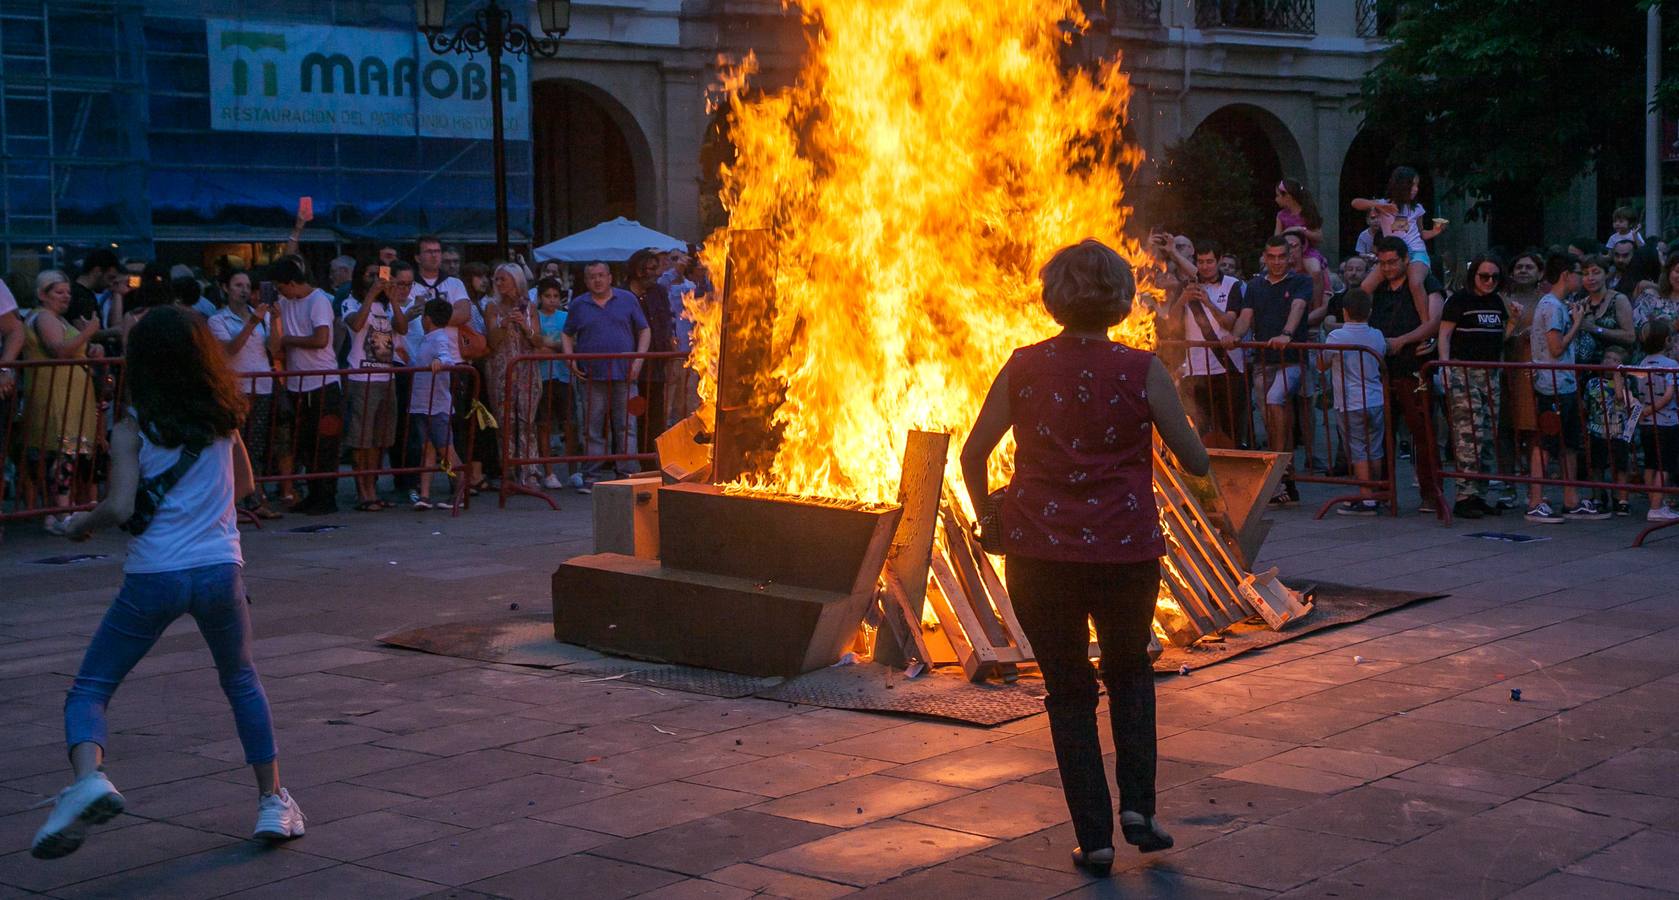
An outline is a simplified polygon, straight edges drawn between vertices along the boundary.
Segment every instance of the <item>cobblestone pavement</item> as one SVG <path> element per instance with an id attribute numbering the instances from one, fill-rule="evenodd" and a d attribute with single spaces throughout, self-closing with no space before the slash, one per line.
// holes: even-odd
<path id="1" fill-rule="evenodd" d="M 66 783 L 60 715 L 63 689 L 120 576 L 117 535 L 71 546 L 26 525 L 7 529 L 0 557 L 0 898 L 39 892 L 64 897 L 538 896 L 687 898 L 788 897 L 1409 897 L 1667 897 L 1679 848 L 1679 539 L 1627 550 L 1635 521 L 1529 526 L 1512 517 L 1446 528 L 1421 517 L 1311 521 L 1306 510 L 1283 511 L 1264 554 L 1286 577 L 1443 592 L 1451 595 L 1160 683 L 1161 815 L 1178 840 L 1175 850 L 1143 858 L 1123 847 L 1112 879 L 1091 881 L 1066 862 L 1072 842 L 1042 715 L 989 730 L 749 700 L 726 700 L 381 648 L 370 638 L 403 625 L 524 615 L 547 609 L 547 576 L 561 559 L 590 548 L 587 499 L 566 494 L 560 514 L 523 499 L 459 516 L 401 511 L 282 521 L 246 536 L 260 667 L 275 711 L 284 778 L 309 816 L 307 836 L 275 850 L 248 841 L 256 797 L 208 656 L 189 622 L 177 624 L 114 699 L 109 770 L 130 808 L 64 861 L 34 861 L 26 848 L 45 811 L 30 809 Z M 1551 538 L 1526 545 L 1465 539 L 1465 532 L 1487 526 Z M 111 558 L 57 567 L 31 561 L 70 552 L 111 553 Z M 325 522 L 349 527 L 311 536 L 283 529 Z"/>

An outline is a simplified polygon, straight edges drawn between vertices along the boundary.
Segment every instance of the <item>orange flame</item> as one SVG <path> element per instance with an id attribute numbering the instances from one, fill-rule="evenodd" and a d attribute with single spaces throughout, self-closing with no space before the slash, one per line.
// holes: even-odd
<path id="1" fill-rule="evenodd" d="M 778 251 L 774 334 L 789 347 L 775 376 L 787 389 L 776 419 L 785 429 L 772 472 L 749 488 L 875 502 L 894 500 L 907 430 L 943 430 L 963 439 L 995 374 L 1014 349 L 1053 335 L 1058 328 L 1042 309 L 1037 271 L 1057 249 L 1093 236 L 1140 265 L 1146 252 L 1121 234 L 1129 211 L 1122 203 L 1124 174 L 1141 161 L 1141 150 L 1120 137 L 1131 85 L 1115 59 L 1093 73 L 1064 67 L 1060 56 L 1085 21 L 1076 0 L 807 0 L 803 5 L 812 36 L 803 71 L 786 91 L 754 96 L 747 90 L 757 62 L 751 57 L 725 71 L 718 98 L 726 106 L 737 157 L 722 173 L 722 200 L 733 228 L 770 229 Z M 713 400 L 718 309 L 715 304 L 691 307 L 702 398 Z M 1153 347 L 1152 314 L 1141 296 L 1131 316 L 1115 334 L 1133 345 Z M 708 266 L 722 274 L 728 235 L 719 232 L 708 243 Z M 994 484 L 1008 478 L 1012 447 L 993 458 Z M 952 463 L 947 476 L 960 487 L 960 473 Z"/>

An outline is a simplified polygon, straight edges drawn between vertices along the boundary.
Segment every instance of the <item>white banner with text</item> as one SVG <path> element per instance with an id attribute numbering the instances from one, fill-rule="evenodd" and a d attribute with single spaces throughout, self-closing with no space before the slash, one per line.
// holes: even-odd
<path id="1" fill-rule="evenodd" d="M 216 130 L 489 139 L 493 134 L 488 55 L 439 55 L 432 52 L 419 32 L 337 26 L 206 19 L 212 129 Z M 501 63 L 505 137 L 525 141 L 529 135 L 528 68 L 525 59 L 508 54 Z"/>

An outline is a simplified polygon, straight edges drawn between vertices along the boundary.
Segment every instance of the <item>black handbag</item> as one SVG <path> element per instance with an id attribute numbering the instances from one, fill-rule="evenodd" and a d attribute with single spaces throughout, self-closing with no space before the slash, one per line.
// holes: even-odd
<path id="1" fill-rule="evenodd" d="M 183 446 L 176 462 L 167 470 L 154 477 L 142 478 L 137 488 L 131 515 L 119 528 L 135 537 L 142 535 L 151 523 L 164 497 L 197 461 L 202 451 L 208 445 L 203 443 L 190 443 Z"/>

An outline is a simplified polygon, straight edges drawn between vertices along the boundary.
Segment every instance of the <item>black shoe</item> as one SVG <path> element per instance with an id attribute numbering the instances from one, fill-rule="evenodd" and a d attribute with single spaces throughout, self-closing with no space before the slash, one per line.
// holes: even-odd
<path id="1" fill-rule="evenodd" d="M 1299 502 L 1300 498 L 1300 493 L 1294 478 L 1287 478 L 1284 482 L 1284 487 L 1291 502 Z"/>
<path id="2" fill-rule="evenodd" d="M 1112 847 L 1102 849 L 1086 852 L 1081 848 L 1075 848 L 1072 852 L 1072 859 L 1075 865 L 1098 877 L 1105 877 L 1109 875 L 1116 854 Z"/>
<path id="3" fill-rule="evenodd" d="M 1161 829 L 1153 816 L 1145 817 L 1138 813 L 1124 811 L 1121 815 L 1122 832 L 1126 842 L 1138 848 L 1139 852 L 1146 853 L 1154 852 L 1170 848 L 1175 844 L 1170 834 Z"/>
<path id="4" fill-rule="evenodd" d="M 1613 514 L 1617 517 L 1627 517 L 1631 514 L 1629 501 L 1615 501 L 1613 508 Z"/>
<path id="5" fill-rule="evenodd" d="M 1483 516 L 1500 516 L 1503 511 L 1503 507 L 1499 505 L 1490 505 L 1481 496 L 1474 496 L 1471 501 Z"/>
<path id="6" fill-rule="evenodd" d="M 1482 505 L 1477 502 L 1479 498 L 1467 498 L 1456 501 L 1453 508 L 1453 515 L 1458 518 L 1476 520 L 1483 518 L 1485 514 Z"/>

